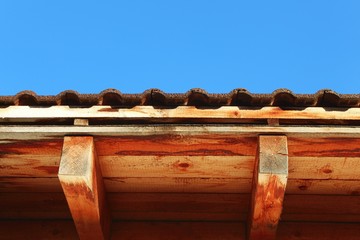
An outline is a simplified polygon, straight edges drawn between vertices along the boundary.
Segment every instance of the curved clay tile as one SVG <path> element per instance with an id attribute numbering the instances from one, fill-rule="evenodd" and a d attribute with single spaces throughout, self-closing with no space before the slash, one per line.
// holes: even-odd
<path id="1" fill-rule="evenodd" d="M 249 93 L 246 89 L 240 88 L 238 89 L 234 89 L 230 94 L 230 105 L 247 106 L 251 106 L 252 100 L 253 98 L 250 92 Z"/>
<path id="2" fill-rule="evenodd" d="M 272 105 L 274 106 L 278 106 L 289 107 L 294 106 L 297 98 L 290 90 L 286 89 L 278 89 L 272 93 L 273 98 Z"/>
<path id="3" fill-rule="evenodd" d="M 66 90 L 60 93 L 56 96 L 56 101 L 57 105 L 62 105 L 77 106 L 81 105 L 81 102 L 79 97 L 79 93 L 75 91 L 71 90 Z"/>
<path id="4" fill-rule="evenodd" d="M 28 91 L 22 91 L 15 95 L 14 100 L 14 105 L 18 105 L 17 106 L 21 105 L 30 106 L 34 106 L 38 105 L 37 95 L 35 92 L 26 90 Z"/>
<path id="5" fill-rule="evenodd" d="M 208 93 L 204 90 L 199 88 L 194 88 L 190 90 L 185 94 L 186 96 L 184 103 L 184 105 L 195 106 L 205 106 L 209 105 L 209 97 Z"/>
<path id="6" fill-rule="evenodd" d="M 115 89 L 106 89 L 99 94 L 98 103 L 100 105 L 121 106 L 123 102 L 123 98 L 121 92 Z"/>

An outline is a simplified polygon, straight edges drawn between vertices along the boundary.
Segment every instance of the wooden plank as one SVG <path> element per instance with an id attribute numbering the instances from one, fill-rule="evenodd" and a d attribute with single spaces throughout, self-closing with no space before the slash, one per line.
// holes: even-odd
<path id="1" fill-rule="evenodd" d="M 293 138 L 289 137 L 288 139 L 289 157 L 297 156 L 320 157 L 360 157 L 360 147 L 359 149 L 360 142 L 360 138 L 349 139 L 345 138 Z"/>
<path id="2" fill-rule="evenodd" d="M 247 214 L 249 206 L 249 194 L 212 194 L 170 193 L 108 193 L 108 198 L 110 209 L 114 219 L 127 220 L 184 220 L 193 221 L 197 220 L 202 221 L 232 221 L 240 218 L 244 220 Z M 71 216 L 63 193 L 0 193 L 0 204 L 2 207 L 0 210 L 0 219 L 69 219 Z"/>
<path id="3" fill-rule="evenodd" d="M 14 140 L 33 140 L 57 138 L 61 138 L 67 135 L 86 135 L 107 137 L 128 136 L 166 135 L 173 134 L 178 135 L 233 134 L 244 137 L 255 137 L 260 134 L 285 134 L 289 137 L 314 138 L 359 138 L 360 130 L 357 126 L 315 126 L 308 124 L 305 126 L 280 126 L 254 125 L 246 125 L 246 126 L 230 124 L 223 125 L 215 124 L 188 125 L 180 124 L 151 124 L 153 125 L 135 124 L 137 125 L 93 126 L 59 126 L 53 125 L 49 126 L 45 125 L 40 126 L 28 125 L 12 125 L 0 126 L 0 138 L 1 142 L 6 142 Z"/>
<path id="4" fill-rule="evenodd" d="M 360 224 L 358 223 L 351 224 L 337 223 L 312 223 L 290 222 L 280 222 L 278 230 L 278 240 L 333 240 L 358 240 L 360 235 Z"/>
<path id="5" fill-rule="evenodd" d="M 186 239 L 209 240 L 245 240 L 245 228 L 244 223 L 240 222 L 114 222 L 115 227 L 113 233 L 114 239 L 139 240 L 182 240 Z"/>
<path id="6" fill-rule="evenodd" d="M 64 142 L 59 171 L 59 179 L 64 192 L 80 239 L 110 239 L 110 213 L 107 205 L 101 171 L 99 165 L 93 139 L 92 137 L 65 137 Z"/>
<path id="7" fill-rule="evenodd" d="M 331 195 L 360 195 L 360 181 L 356 180 L 342 180 L 320 179 L 288 179 L 288 183 L 286 189 L 286 194 L 309 194 L 318 195 L 322 194 Z"/>
<path id="8" fill-rule="evenodd" d="M 53 156 L 43 156 L 39 155 L 39 156 L 34 155 L 22 154 L 19 155 L 15 154 L 6 155 L 0 156 L 0 164 L 1 176 L 6 177 L 57 177 L 60 161 L 60 155 L 55 157 Z"/>
<path id="9" fill-rule="evenodd" d="M 163 192 L 184 193 L 250 193 L 252 179 L 232 178 L 143 178 L 140 177 L 136 178 L 104 178 L 104 184 L 107 192 L 150 192 L 159 193 Z M 360 195 L 360 181 L 354 180 L 330 180 L 296 179 L 289 179 L 285 194 L 307 194 L 350 195 Z M 21 178 L 13 177 L 11 178 L 0 178 L 0 192 L 61 192 L 62 190 L 58 178 Z"/>
<path id="10" fill-rule="evenodd" d="M 73 108 L 69 106 L 55 106 L 43 108 L 40 107 L 36 108 L 28 106 L 11 106 L 4 108 L 0 108 L 0 120 L 3 122 L 10 122 L 14 119 L 18 120 L 21 119 L 27 120 L 32 119 L 52 119 L 81 118 L 92 119 L 96 118 L 109 119 L 149 119 L 154 120 L 175 119 L 266 119 L 309 119 L 332 120 L 360 120 L 360 108 L 349 108 L 345 109 L 337 108 L 330 109 L 330 108 L 313 107 L 285 109 L 278 107 L 248 108 L 236 106 L 225 106 L 217 108 L 198 108 L 195 106 L 181 106 L 169 109 L 163 108 L 158 108 L 151 106 L 137 106 L 130 108 L 115 108 L 108 106 L 94 106 L 87 108 Z"/>
<path id="11" fill-rule="evenodd" d="M 283 214 L 282 219 L 286 220 L 285 219 L 287 214 L 306 214 L 309 216 L 303 221 L 311 221 L 311 214 L 335 214 L 342 215 L 340 214 L 356 215 L 360 215 L 360 196 L 352 196 L 330 195 L 285 195 L 283 210 Z M 317 219 L 312 219 L 315 221 Z"/>
<path id="12" fill-rule="evenodd" d="M 106 192 L 153 192 L 159 193 L 163 192 L 184 193 L 250 193 L 251 187 L 251 179 L 243 179 L 233 178 L 229 179 L 219 178 L 140 178 L 103 178 Z M 0 192 L 36 192 L 40 193 L 49 192 L 62 192 L 61 186 L 58 178 L 21 178 L 14 177 L 10 178 L 0 178 Z"/>
<path id="13" fill-rule="evenodd" d="M 114 155 L 110 156 L 100 156 L 99 159 L 103 176 L 107 178 L 140 177 L 161 177 L 178 178 L 182 177 L 193 178 L 199 177 L 204 178 L 252 178 L 253 166 L 255 158 L 251 156 L 165 156 L 158 157 L 156 156 L 123 156 Z M 289 179 L 322 179 L 345 180 L 359 180 L 360 172 L 360 157 L 347 157 L 345 153 L 343 157 L 289 157 Z M 19 155 L 11 154 L 12 155 L 0 156 L 0 166 L 1 176 L 6 177 L 56 177 L 59 166 L 60 156 L 39 156 L 23 154 Z"/>
<path id="14" fill-rule="evenodd" d="M 251 205 L 251 209 L 249 217 L 249 222 L 248 239 L 254 240 L 257 239 L 276 239 L 276 234 L 277 226 L 281 216 L 284 194 L 287 183 L 288 167 L 288 157 L 287 140 L 286 136 L 259 136 L 258 151 L 255 164 Z"/>
<path id="15" fill-rule="evenodd" d="M 22 193 L 26 192 L 47 193 L 58 193 L 62 192 L 62 190 L 59 179 L 54 177 L 48 178 L 40 178 L 20 177 L 22 178 L 14 177 L 0 177 L 0 192 L 5 193 L 11 193 L 15 192 Z"/>
<path id="16" fill-rule="evenodd" d="M 249 194 L 206 194 L 199 193 L 195 194 L 191 193 L 109 193 L 109 204 L 112 212 L 156 212 L 199 213 L 199 212 L 208 213 L 214 212 L 215 213 L 248 212 L 249 204 Z"/>
<path id="17" fill-rule="evenodd" d="M 64 193 L 18 193 L 0 193 L 0 219 L 71 219 L 71 215 L 65 198 Z"/>
<path id="18" fill-rule="evenodd" d="M 115 240 L 119 240 L 123 239 L 130 240 L 178 240 L 186 239 L 211 240 L 221 239 L 226 240 L 245 240 L 245 228 L 243 222 L 113 222 L 113 229 L 111 239 Z M 12 240 L 25 239 L 37 239 L 41 240 L 50 239 L 78 239 L 75 227 L 72 221 L 21 221 L 0 221 L 0 239 Z M 20 226 L 23 231 L 18 231 Z"/>
<path id="19" fill-rule="evenodd" d="M 182 177 L 201 178 L 251 178 L 253 170 L 251 167 L 254 161 L 254 157 L 248 156 L 175 156 L 133 156 L 119 156 L 99 157 L 104 176 L 109 178 L 116 177 L 174 177 L 178 178 Z"/>
<path id="20" fill-rule="evenodd" d="M 171 156 L 167 157 L 145 156 L 100 156 L 99 159 L 104 178 L 144 177 L 195 178 L 251 178 L 253 170 L 254 157 L 248 156 Z M 344 180 L 358 180 L 360 175 L 360 157 L 345 157 L 289 157 L 289 179 L 321 179 Z M 6 156 L 0 156 L 0 166 L 1 176 L 6 177 L 56 177 L 61 157 L 24 155 L 8 155 Z M 185 165 L 190 162 L 192 165 Z"/>
<path id="21" fill-rule="evenodd" d="M 105 156 L 113 155 L 122 156 L 127 155 L 138 156 L 147 156 L 151 155 L 162 156 L 235 156 L 255 156 L 256 137 L 241 137 L 231 134 L 224 134 L 218 135 L 214 134 L 194 135 L 186 135 L 171 134 L 167 135 L 134 136 L 110 137 L 99 137 L 95 138 L 96 146 L 98 150 L 98 156 Z"/>
<path id="22" fill-rule="evenodd" d="M 246 220 L 249 210 L 250 194 L 228 194 L 190 193 L 108 193 L 108 199 L 111 211 L 114 219 L 127 220 L 176 220 L 223 221 L 233 221 Z M 285 195 L 284 207 L 281 219 L 285 221 L 303 221 L 350 222 L 360 222 L 360 196 L 338 195 L 303 195 Z M 0 193 L 0 219 L 71 219 L 71 215 L 63 193 Z"/>
<path id="23" fill-rule="evenodd" d="M 2 220 L 0 223 L 0 239 L 5 240 L 33 239 L 41 240 L 45 240 L 49 239 L 54 240 L 63 240 L 65 239 L 70 240 L 74 240 L 79 239 L 77 235 L 75 227 L 73 221 L 63 220 L 49 220 L 45 221 L 33 220 L 31 221 L 27 220 L 20 220 L 6 221 Z"/>
<path id="24" fill-rule="evenodd" d="M 225 178 L 109 178 L 105 180 L 105 187 L 108 192 L 122 192 L 163 193 L 250 193 L 251 189 L 251 179 L 233 178 L 229 179 Z"/>
<path id="25" fill-rule="evenodd" d="M 348 180 L 359 180 L 360 172 L 360 157 L 347 157 L 344 152 L 344 156 L 340 157 L 289 157 L 289 178 L 294 179 L 328 179 L 341 180 L 339 179 Z"/>
<path id="26" fill-rule="evenodd" d="M 173 178 L 162 178 L 134 177 L 128 178 L 103 178 L 106 192 L 151 193 L 149 192 L 158 193 L 251 193 L 251 187 L 252 179 L 234 178 L 189 178 L 185 177 Z M 286 189 L 286 194 L 310 194 L 317 195 L 321 194 L 334 195 L 351 195 L 355 196 L 360 195 L 360 181 L 356 180 L 302 179 L 288 179 L 288 183 Z M 15 177 L 5 178 L 0 177 L 0 192 L 37 192 L 41 193 L 50 192 L 62 192 L 61 186 L 58 178 L 30 178 L 26 177 L 22 178 Z"/>
<path id="27" fill-rule="evenodd" d="M 245 239 L 245 225 L 241 222 L 113 222 L 113 229 L 111 239 L 116 240 L 120 239 L 135 240 L 166 240 L 198 239 L 215 240 L 221 239 L 228 240 L 241 240 Z M 37 239 L 41 240 L 50 239 L 70 239 L 78 239 L 75 227 L 72 221 L 61 221 L 57 220 L 47 221 L 30 221 L 19 220 L 15 221 L 0 221 L 0 239 L 8 240 L 27 239 Z M 286 240 L 290 239 L 295 240 L 357 240 L 360 233 L 360 223 L 349 224 L 339 223 L 318 223 L 280 222 L 278 232 L 278 240 Z M 18 230 L 21 226 L 21 231 Z"/>

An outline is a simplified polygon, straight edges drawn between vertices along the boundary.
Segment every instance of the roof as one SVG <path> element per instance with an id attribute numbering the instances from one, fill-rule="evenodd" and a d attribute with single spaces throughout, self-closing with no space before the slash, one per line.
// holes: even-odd
<path id="1" fill-rule="evenodd" d="M 279 89 L 270 94 L 253 94 L 243 89 L 236 89 L 227 94 L 210 94 L 201 89 L 193 89 L 181 94 L 165 93 L 156 89 L 150 89 L 141 94 L 124 94 L 113 88 L 95 94 L 80 94 L 74 91 L 65 91 L 55 96 L 39 96 L 30 91 L 24 91 L 12 96 L 0 96 L 0 234 L 7 239 L 108 239 L 109 234 L 114 239 L 211 239 L 221 237 L 221 239 L 357 239 L 360 234 L 360 112 L 359 95 L 339 94 L 330 90 L 321 90 L 314 94 L 295 94 L 285 89 Z"/>
<path id="2" fill-rule="evenodd" d="M 207 107 L 230 106 L 242 106 L 259 107 L 270 106 L 293 107 L 339 107 L 343 108 L 356 107 L 360 107 L 360 94 L 339 94 L 332 90 L 326 89 L 320 90 L 313 94 L 296 94 L 287 89 L 278 89 L 269 94 L 255 94 L 241 88 L 232 90 L 231 92 L 226 94 L 220 93 L 208 93 L 203 89 L 195 88 L 183 93 L 166 93 L 158 89 L 149 89 L 139 94 L 126 94 L 114 89 L 108 89 L 96 94 L 81 94 L 75 91 L 71 90 L 64 91 L 56 95 L 48 96 L 38 95 L 34 92 L 30 91 L 23 91 L 11 96 L 0 96 L 0 106 L 24 105 L 33 106 L 47 106 L 64 105 L 88 107 L 96 105 L 104 105 L 130 107 L 140 105 L 147 105 L 168 107 L 185 106 L 202 106 Z"/>

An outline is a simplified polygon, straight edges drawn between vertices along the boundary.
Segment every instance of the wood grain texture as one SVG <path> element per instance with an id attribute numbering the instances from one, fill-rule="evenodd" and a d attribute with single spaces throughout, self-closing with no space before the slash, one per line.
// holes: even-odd
<path id="1" fill-rule="evenodd" d="M 341 108 L 326 109 L 321 107 L 293 108 L 288 110 L 275 107 L 250 108 L 234 106 L 225 106 L 217 108 L 198 108 L 194 106 L 180 106 L 172 109 L 158 108 L 151 106 L 137 106 L 130 108 L 115 108 L 108 106 L 95 106 L 88 108 L 72 108 L 68 106 L 55 106 L 44 108 L 35 108 L 28 106 L 11 106 L 0 109 L 0 120 L 3 122 L 10 122 L 13 120 L 25 120 L 29 121 L 33 119 L 60 119 L 73 118 L 71 119 L 81 118 L 92 119 L 96 118 L 109 119 L 142 119 L 161 120 L 200 119 L 204 120 L 213 119 L 271 119 L 307 119 L 330 120 L 360 120 L 360 110 L 356 108 L 341 109 Z"/>
<path id="2" fill-rule="evenodd" d="M 192 239 L 201 240 L 245 240 L 244 223 L 240 222 L 113 222 L 113 227 L 111 239 L 116 240 L 176 240 Z M 8 240 L 29 239 L 37 239 L 41 240 L 50 239 L 65 239 L 74 240 L 78 238 L 74 225 L 72 221 L 21 221 L 0 221 L 0 239 Z M 19 231 L 19 226 L 22 226 L 22 231 Z"/>
<path id="3" fill-rule="evenodd" d="M 123 220 L 162 220 L 166 221 L 177 220 L 222 221 L 245 221 L 250 208 L 250 194 L 240 194 L 176 193 L 107 193 L 108 200 L 112 214 L 114 219 Z M 360 196 L 338 195 L 303 195 L 285 195 L 284 207 L 281 219 L 285 221 L 299 221 L 352 222 L 360 222 Z M 63 193 L 0 193 L 0 219 L 71 219 L 71 215 L 65 197 Z"/>
<path id="4" fill-rule="evenodd" d="M 360 233 L 360 224 L 358 223 L 351 224 L 337 223 L 312 223 L 290 222 L 281 222 L 279 225 L 277 237 L 278 240 L 346 240 L 355 240 L 359 239 Z"/>
<path id="5" fill-rule="evenodd" d="M 258 152 L 255 163 L 251 204 L 251 209 L 249 217 L 249 222 L 248 239 L 254 240 L 261 239 L 276 239 L 276 233 L 278 222 L 279 222 L 283 206 L 283 200 L 287 183 L 288 163 L 288 157 L 287 140 L 286 136 L 259 136 L 258 141 Z"/>
<path id="6" fill-rule="evenodd" d="M 103 178 L 106 192 L 151 193 L 242 193 L 250 193 L 251 189 L 252 179 L 240 178 L 201 178 L 191 177 L 165 178 L 161 177 L 159 178 L 137 177 L 121 178 Z M 360 195 L 360 181 L 356 180 L 340 180 L 318 179 L 288 179 L 288 183 L 286 189 L 286 194 L 308 194 L 317 195 L 321 194 L 332 195 L 351 195 L 355 196 Z M 50 178 L 8 177 L 4 178 L 0 177 L 0 192 L 17 192 L 21 193 L 36 192 L 40 193 L 63 192 L 58 178 Z"/>
<path id="7" fill-rule="evenodd" d="M 110 239 L 110 214 L 106 200 L 104 187 L 101 173 L 94 144 L 92 137 L 65 137 L 59 170 L 59 179 L 64 192 L 80 239 Z"/>
<path id="8" fill-rule="evenodd" d="M 113 227 L 111 240 L 120 240 L 124 239 L 131 240 L 182 240 L 187 239 L 202 240 L 241 240 L 245 239 L 245 227 L 243 222 L 119 222 L 115 221 Z M 7 240 L 30 239 L 40 239 L 38 240 L 52 239 L 56 240 L 65 239 L 73 240 L 78 239 L 75 227 L 72 221 L 63 221 L 59 220 L 45 221 L 30 221 L 19 220 L 15 221 L 0 221 L 0 239 Z M 360 233 L 360 223 L 349 224 L 339 223 L 318 223 L 280 222 L 277 236 L 279 240 L 357 240 Z M 21 225 L 21 231 L 18 230 Z"/>
<path id="9" fill-rule="evenodd" d="M 200 135 L 209 134 L 213 135 L 226 134 L 232 134 L 243 137 L 254 137 L 265 134 L 284 134 L 289 137 L 304 138 L 347 138 L 345 139 L 359 138 L 360 130 L 357 126 L 322 126 L 312 125 L 308 123 L 296 126 L 291 126 L 282 125 L 278 126 L 258 125 L 253 124 L 249 125 L 227 124 L 203 124 L 199 125 L 179 124 L 147 124 L 125 125 L 124 124 L 111 126 L 98 125 L 94 126 L 69 126 L 53 125 L 49 126 L 45 125 L 40 126 L 28 125 L 12 125 L 0 126 L 0 141 L 4 142 L 12 140 L 44 140 L 54 138 L 62 138 L 67 135 L 89 135 L 99 137 L 139 136 L 162 135 L 167 135 L 171 134 L 180 135 Z"/>

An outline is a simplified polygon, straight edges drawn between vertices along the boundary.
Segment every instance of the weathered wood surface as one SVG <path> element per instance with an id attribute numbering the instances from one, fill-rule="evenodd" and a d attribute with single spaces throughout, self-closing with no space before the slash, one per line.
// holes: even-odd
<path id="1" fill-rule="evenodd" d="M 10 221 L 2 220 L 0 223 L 0 240 L 17 240 L 21 239 L 54 240 L 65 240 L 63 239 L 72 240 L 78 240 L 78 238 L 74 223 L 69 220 L 42 220 L 44 221 L 36 220 L 14 220 Z"/>
<path id="2" fill-rule="evenodd" d="M 181 240 L 185 239 L 214 240 L 245 240 L 245 227 L 243 222 L 113 222 L 112 239 L 115 240 Z M 59 220 L 45 221 L 30 221 L 19 220 L 15 221 L 0 221 L 0 239 L 8 240 L 29 239 L 37 239 L 41 240 L 50 239 L 58 240 L 63 239 L 73 240 L 78 239 L 75 227 L 72 221 L 63 221 Z M 349 224 L 339 223 L 318 223 L 280 222 L 278 230 L 278 240 L 353 240 L 357 240 L 360 235 L 360 223 Z M 18 230 L 21 225 L 21 231 Z"/>
<path id="3" fill-rule="evenodd" d="M 194 106 L 181 106 L 169 109 L 163 108 L 158 108 L 151 106 L 137 106 L 130 108 L 116 108 L 108 106 L 95 106 L 87 108 L 74 108 L 67 106 L 38 107 L 22 106 L 11 106 L 4 108 L 0 108 L 0 120 L 3 122 L 10 122 L 14 119 L 18 121 L 20 120 L 43 119 L 85 118 L 89 119 L 100 118 L 104 119 L 108 118 L 113 119 L 149 119 L 153 120 L 186 119 L 203 119 L 201 120 L 213 119 L 294 119 L 347 120 L 360 120 L 360 108 L 354 108 L 342 109 L 340 108 L 323 108 L 319 107 L 293 108 L 288 110 L 275 107 L 250 108 L 234 106 L 225 106 L 217 108 L 198 108 Z"/>
<path id="4" fill-rule="evenodd" d="M 276 232 L 283 206 L 283 201 L 287 183 L 288 171 L 288 157 L 287 136 L 259 136 L 258 141 L 258 150 L 256 158 L 254 170 L 253 185 L 251 203 L 251 209 L 248 222 L 248 239 L 253 240 L 261 239 L 266 240 L 276 239 Z"/>
<path id="5" fill-rule="evenodd" d="M 116 240 L 175 240 L 191 239 L 206 240 L 245 240 L 244 224 L 240 222 L 154 222 L 113 222 L 114 226 L 111 239 Z M 8 240 L 29 239 L 37 239 L 41 240 L 50 239 L 66 239 L 70 240 L 74 239 L 78 239 L 74 225 L 71 221 L 60 221 L 4 221 L 0 222 L 0 239 Z M 21 225 L 22 231 L 18 230 Z"/>
<path id="6" fill-rule="evenodd" d="M 108 202 L 114 219 L 127 220 L 167 220 L 191 220 L 208 221 L 245 221 L 249 210 L 250 194 L 242 194 L 174 193 L 108 193 Z M 360 196 L 338 195 L 304 195 L 285 195 L 284 206 L 281 219 L 287 221 L 315 221 L 338 222 L 360 222 Z M 72 219 L 63 193 L 0 193 L 0 219 Z"/>
<path id="7" fill-rule="evenodd" d="M 184 177 L 172 178 L 168 177 L 164 178 L 140 177 L 117 177 L 113 178 L 103 178 L 106 192 L 135 192 L 172 193 L 251 193 L 251 187 L 252 179 L 242 178 L 208 178 Z M 320 194 L 333 195 L 351 195 L 355 196 L 360 195 L 360 181 L 358 180 L 306 179 L 288 179 L 288 183 L 286 189 L 286 194 L 311 194 L 316 195 Z M 0 177 L 0 192 L 36 192 L 40 193 L 53 192 L 62 192 L 60 181 L 56 178 L 36 178 Z"/>
<path id="8" fill-rule="evenodd" d="M 338 138 L 359 138 L 360 130 L 357 126 L 322 126 L 306 124 L 307 125 L 291 126 L 282 125 L 278 126 L 255 125 L 213 124 L 185 124 L 151 124 L 153 125 L 146 124 L 126 125 L 122 124 L 113 126 L 100 125 L 94 126 L 79 126 L 43 125 L 39 126 L 29 125 L 12 125 L 0 126 L 0 139 L 3 143 L 9 140 L 36 140 L 56 138 L 60 138 L 69 135 L 86 135 L 107 137 L 130 136 L 175 135 L 231 134 L 244 137 L 254 137 L 260 134 L 285 134 L 289 137 Z"/>
<path id="9" fill-rule="evenodd" d="M 337 223 L 311 223 L 289 222 L 282 222 L 279 224 L 278 235 L 277 233 L 278 240 L 355 240 L 359 239 L 360 233 L 360 224 L 358 223 L 351 224 Z"/>
<path id="10" fill-rule="evenodd" d="M 65 137 L 64 142 L 58 176 L 65 195 L 80 239 L 110 239 L 110 214 L 106 199 L 102 176 L 97 157 L 97 154 L 94 145 L 93 137 Z"/>
<path id="11" fill-rule="evenodd" d="M 242 178 L 251 179 L 253 169 L 254 157 L 216 156 L 203 157 L 199 156 L 155 157 L 157 156 L 100 156 L 99 160 L 104 178 L 131 177 L 159 177 L 159 173 L 161 177 L 178 178 L 180 177 L 189 178 L 199 177 L 204 178 Z M 348 157 L 289 157 L 289 179 L 308 179 L 359 180 L 360 172 L 360 157 Z M 60 157 L 45 156 L 17 155 L 12 155 L 0 156 L 0 171 L 2 177 L 56 177 L 57 172 L 59 167 Z M 220 170 L 214 171 L 206 164 L 210 164 L 214 168 Z M 185 165 L 189 163 L 190 161 L 193 165 Z"/>
<path id="12" fill-rule="evenodd" d="M 107 193 L 108 201 L 111 212 L 114 219 L 127 220 L 183 220 L 216 221 L 240 219 L 244 220 L 248 211 L 249 199 L 249 195 L 235 194 L 204 194 L 198 193 L 194 194 L 188 193 Z M 2 207 L 0 210 L 0 219 L 70 219 L 71 215 L 63 193 L 0 193 L 0 204 Z"/>
<path id="13" fill-rule="evenodd" d="M 179 135 L 169 136 L 156 136 L 152 142 L 152 136 L 124 136 L 116 138 L 96 138 L 96 146 L 98 150 L 103 177 L 157 177 L 161 176 L 172 177 L 202 177 L 225 178 L 252 178 L 252 171 L 255 153 L 255 138 L 244 138 L 231 135 L 215 135 L 210 137 L 206 135 L 183 136 Z M 288 138 L 289 150 L 289 179 L 347 179 L 356 180 L 360 174 L 360 139 L 307 138 Z M 2 177 L 55 177 L 57 173 L 61 154 L 62 142 L 58 139 L 48 139 L 50 140 L 26 141 L 8 141 L 0 143 L 0 171 Z"/>

